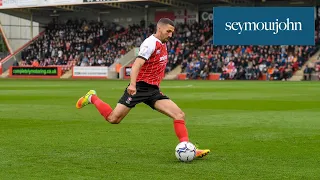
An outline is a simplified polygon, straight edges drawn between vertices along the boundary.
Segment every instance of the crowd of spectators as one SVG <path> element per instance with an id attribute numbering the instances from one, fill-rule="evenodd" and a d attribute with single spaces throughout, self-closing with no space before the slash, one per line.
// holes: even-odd
<path id="1" fill-rule="evenodd" d="M 278 80 L 287 79 L 291 77 L 295 71 L 299 70 L 309 57 L 315 53 L 317 49 L 315 46 L 215 46 L 210 42 L 205 45 L 200 47 L 191 54 L 189 58 L 183 61 L 182 66 L 182 71 L 187 73 L 187 79 L 195 79 L 199 78 L 206 79 L 210 73 L 221 73 L 220 80 L 230 79 L 251 80 L 256 80 L 262 77 L 262 74 L 266 74 L 268 80 Z"/>
<path id="2" fill-rule="evenodd" d="M 172 39 L 167 43 L 168 53 L 168 62 L 166 70 L 166 72 L 168 72 L 175 68 L 176 66 L 181 64 L 182 63 L 184 59 L 188 58 L 189 54 L 193 52 L 196 48 L 203 45 L 207 40 L 211 38 L 212 34 L 212 22 L 210 21 L 204 21 L 199 23 L 195 22 L 194 23 L 178 24 L 176 26 L 174 35 Z"/>
<path id="3" fill-rule="evenodd" d="M 216 46 L 212 44 L 212 40 L 199 47 L 189 54 L 189 57 L 183 60 L 181 64 L 182 72 L 186 74 L 186 79 L 196 79 L 200 78 L 207 79 L 210 73 L 221 73 L 220 80 L 232 79 L 249 80 L 256 80 L 262 78 L 263 74 L 265 74 L 267 80 L 286 80 L 292 77 L 293 73 L 300 69 L 311 56 L 315 54 L 318 49 L 318 45 L 320 44 L 320 25 L 319 20 L 316 20 L 315 39 L 316 46 Z M 311 69 L 317 69 L 315 66 Z M 308 72 L 311 71 L 309 67 Z"/>
<path id="4" fill-rule="evenodd" d="M 98 22 L 88 22 L 83 19 L 81 20 L 69 20 L 65 23 L 52 21 L 47 27 L 43 36 L 40 37 L 29 46 L 21 53 L 22 65 L 42 66 L 55 65 L 78 65 L 95 62 L 105 65 L 110 65 L 115 57 L 108 56 L 106 51 L 102 51 L 101 48 L 110 37 L 118 35 L 125 32 L 124 28 L 113 23 L 105 24 Z M 120 51 L 123 49 L 117 47 L 116 50 Z"/>

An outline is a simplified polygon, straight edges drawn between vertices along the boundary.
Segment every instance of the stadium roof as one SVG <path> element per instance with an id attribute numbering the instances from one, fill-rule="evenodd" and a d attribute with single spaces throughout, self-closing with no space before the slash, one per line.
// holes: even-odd
<path id="1" fill-rule="evenodd" d="M 319 0 L 178 0 L 153 0 L 145 1 L 141 0 L 141 1 L 115 3 L 95 4 L 73 5 L 60 6 L 42 7 L 35 7 L 19 9 L 1 9 L 0 12 L 23 18 L 30 19 L 30 15 L 32 11 L 33 16 L 33 20 L 39 22 L 36 18 L 49 14 L 53 16 L 55 13 L 66 12 L 104 12 L 112 10 L 120 9 L 136 11 L 140 11 L 147 7 L 156 9 L 173 7 L 177 8 L 181 8 L 194 9 L 201 11 L 208 11 L 212 10 L 212 7 L 219 6 L 315 6 Z"/>

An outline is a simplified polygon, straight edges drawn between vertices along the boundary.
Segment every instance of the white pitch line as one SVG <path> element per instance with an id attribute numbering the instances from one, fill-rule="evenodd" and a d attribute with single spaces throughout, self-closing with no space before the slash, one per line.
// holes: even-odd
<path id="1" fill-rule="evenodd" d="M 165 88 L 172 89 L 187 88 L 193 87 L 193 85 L 187 85 L 183 86 L 160 86 L 160 89 Z M 110 88 L 113 90 L 120 89 L 124 89 L 127 87 L 122 87 L 124 88 Z"/>
<path id="2" fill-rule="evenodd" d="M 173 88 L 173 89 L 176 88 L 189 88 L 193 86 L 194 85 L 186 85 L 184 86 L 160 86 L 160 88 L 170 88 L 168 89 Z"/>

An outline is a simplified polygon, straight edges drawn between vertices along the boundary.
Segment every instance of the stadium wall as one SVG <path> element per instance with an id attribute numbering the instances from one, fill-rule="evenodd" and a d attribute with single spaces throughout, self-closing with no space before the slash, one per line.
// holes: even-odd
<path id="1" fill-rule="evenodd" d="M 2 26 L 3 32 L 4 33 L 13 52 L 17 50 L 29 41 L 34 37 L 38 35 L 40 31 L 39 30 L 39 23 L 35 22 L 32 22 L 32 25 L 30 20 L 20 18 L 6 14 L 2 13 L 0 13 L 0 21 Z"/>

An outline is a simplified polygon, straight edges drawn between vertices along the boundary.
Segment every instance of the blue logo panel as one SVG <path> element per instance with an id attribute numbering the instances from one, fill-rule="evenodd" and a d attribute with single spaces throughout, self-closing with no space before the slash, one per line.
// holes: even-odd
<path id="1" fill-rule="evenodd" d="M 315 28 L 314 7 L 213 7 L 213 41 L 214 45 L 315 45 L 315 40 L 314 36 Z"/>

